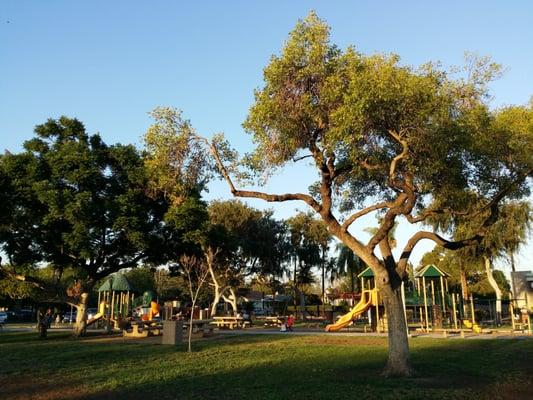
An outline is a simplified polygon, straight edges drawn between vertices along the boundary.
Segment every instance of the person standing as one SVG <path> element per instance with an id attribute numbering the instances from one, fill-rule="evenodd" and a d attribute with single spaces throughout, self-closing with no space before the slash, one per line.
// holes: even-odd
<path id="1" fill-rule="evenodd" d="M 295 320 L 294 316 L 291 313 L 287 319 L 287 327 L 288 331 L 292 332 L 293 331 L 293 327 Z"/>

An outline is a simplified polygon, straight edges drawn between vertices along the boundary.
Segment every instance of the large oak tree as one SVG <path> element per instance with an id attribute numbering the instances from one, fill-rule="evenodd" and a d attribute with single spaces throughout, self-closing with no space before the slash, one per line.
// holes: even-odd
<path id="1" fill-rule="evenodd" d="M 411 371 L 407 336 L 400 292 L 401 282 L 407 278 L 408 259 L 420 240 L 428 239 L 448 249 L 456 249 L 479 242 L 497 218 L 498 204 L 510 196 L 517 198 L 528 194 L 533 164 L 532 151 L 531 106 L 493 111 L 488 106 L 487 83 L 499 75 L 500 68 L 485 58 L 470 57 L 466 67 L 457 75 L 434 64 L 426 64 L 416 68 L 402 65 L 397 55 L 363 55 L 351 47 L 343 50 L 330 43 L 328 26 L 312 12 L 305 20 L 298 22 L 279 55 L 273 56 L 264 71 L 264 86 L 255 92 L 255 101 L 244 124 L 246 131 L 252 135 L 256 148 L 242 161 L 248 170 L 262 177 L 290 164 L 312 161 L 319 178 L 307 193 L 290 193 L 274 194 L 237 188 L 235 179 L 235 158 L 218 135 L 212 142 L 200 138 L 209 148 L 233 195 L 240 197 L 260 198 L 270 202 L 303 201 L 321 217 L 330 232 L 346 245 L 373 270 L 388 319 L 389 356 L 384 375 L 409 375 Z M 420 230 L 407 241 L 399 257 L 393 256 L 389 233 L 400 219 L 416 224 L 433 225 L 433 230 Z M 370 240 L 365 242 L 349 229 L 357 219 L 371 213 L 379 213 L 379 223 Z M 443 235 L 453 233 L 454 225 L 470 219 L 478 221 L 477 229 L 469 236 L 447 240 Z"/>
<path id="2" fill-rule="evenodd" d="M 57 120 L 51 119 L 35 128 L 36 137 L 24 143 L 24 150 L 18 154 L 5 154 L 0 159 L 0 167 L 4 189 L 2 193 L 4 208 L 1 214 L 0 242 L 9 262 L 0 269 L 0 277 L 24 281 L 47 295 L 49 300 L 66 301 L 77 307 L 76 334 L 82 334 L 85 329 L 87 303 L 91 289 L 98 280 L 119 269 L 133 267 L 150 255 L 151 250 L 161 242 L 161 220 L 166 207 L 164 201 L 146 196 L 147 179 L 143 159 L 133 145 L 106 145 L 98 135 L 89 135 L 79 120 L 62 117 Z M 41 279 L 31 271 L 47 263 L 60 277 L 67 268 L 77 279 L 77 284 L 65 293 L 64 288 Z"/>

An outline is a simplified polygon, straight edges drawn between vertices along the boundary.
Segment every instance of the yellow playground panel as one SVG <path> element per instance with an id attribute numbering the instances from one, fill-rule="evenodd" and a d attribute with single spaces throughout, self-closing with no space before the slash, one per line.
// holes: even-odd
<path id="1" fill-rule="evenodd" d="M 332 332 L 337 331 L 349 325 L 353 320 L 355 318 L 363 313 L 373 306 L 378 306 L 378 293 L 377 289 L 371 289 L 369 290 L 363 290 L 360 301 L 347 313 L 340 317 L 335 323 L 327 325 L 325 329 L 328 332 Z"/>

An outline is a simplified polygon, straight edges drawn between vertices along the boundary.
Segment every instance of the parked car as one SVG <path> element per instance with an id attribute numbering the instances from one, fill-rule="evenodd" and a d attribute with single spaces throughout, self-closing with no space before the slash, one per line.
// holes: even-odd
<path id="1" fill-rule="evenodd" d="M 71 311 L 73 312 L 68 311 L 70 312 L 66 312 L 63 318 L 63 323 L 72 323 L 76 321 L 77 313 L 76 311 Z"/>
<path id="2" fill-rule="evenodd" d="M 8 316 L 6 312 L 0 311 L 0 323 L 5 323 L 7 320 Z"/>
<path id="3" fill-rule="evenodd" d="M 98 312 L 98 309 L 96 308 L 88 308 L 87 311 L 87 319 L 89 320 L 93 318 Z"/>

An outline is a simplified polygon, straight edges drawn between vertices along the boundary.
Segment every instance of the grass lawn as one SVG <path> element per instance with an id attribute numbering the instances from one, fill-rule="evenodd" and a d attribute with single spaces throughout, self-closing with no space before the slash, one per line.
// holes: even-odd
<path id="1" fill-rule="evenodd" d="M 5 333 L 0 333 L 0 399 L 253 399 L 513 399 L 533 399 L 533 340 L 447 340 L 420 338 L 411 340 L 412 360 L 418 374 L 408 379 L 382 379 L 379 374 L 386 360 L 386 339 L 374 337 L 307 336 L 221 336 L 193 343 L 195 352 L 187 354 L 182 347 L 168 347 L 145 342 L 126 342 L 102 339 L 72 340 L 67 334 L 51 333 L 47 341 L 38 341 L 35 333 Z"/>

